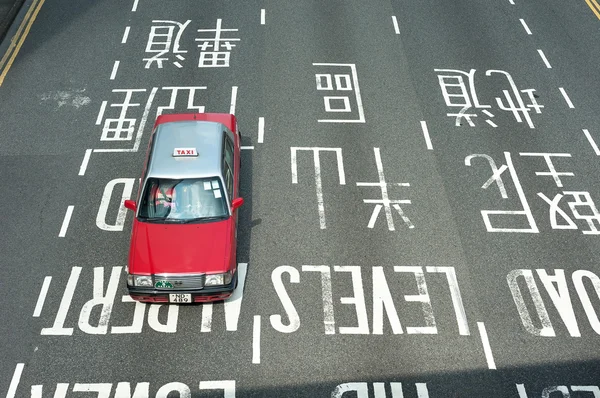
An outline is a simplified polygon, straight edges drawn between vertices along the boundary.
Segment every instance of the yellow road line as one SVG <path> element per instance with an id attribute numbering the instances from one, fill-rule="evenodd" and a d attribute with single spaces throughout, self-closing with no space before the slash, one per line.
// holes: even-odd
<path id="1" fill-rule="evenodd" d="M 599 20 L 600 18 L 600 4 L 596 1 L 598 0 L 585 0 L 588 5 L 597 17 Z"/>
<path id="2" fill-rule="evenodd" d="M 19 51 L 23 43 L 29 32 L 31 27 L 37 16 L 45 0 L 40 0 L 36 8 L 35 0 L 31 7 L 21 25 L 11 44 L 11 47 L 14 46 L 14 50 L 11 55 L 9 60 L 5 67 L 3 67 L 5 62 L 6 62 L 5 57 L 10 54 L 10 50 L 6 53 L 2 60 L 0 64 L 0 69 L 2 72 L 0 75 L 0 86 L 1 86 Z M 19 33 L 25 25 L 25 28 L 15 47 L 14 44 L 19 37 Z M 35 9 L 29 20 L 27 20 L 27 16 L 35 7 Z"/>
<path id="3" fill-rule="evenodd" d="M 4 55 L 0 61 L 0 70 L 3 68 L 6 62 L 17 42 L 20 37 L 21 33 L 25 26 L 31 14 L 34 10 L 36 4 L 38 0 L 34 0 L 31 6 L 27 12 L 16 33 L 11 40 L 9 47 Z"/>

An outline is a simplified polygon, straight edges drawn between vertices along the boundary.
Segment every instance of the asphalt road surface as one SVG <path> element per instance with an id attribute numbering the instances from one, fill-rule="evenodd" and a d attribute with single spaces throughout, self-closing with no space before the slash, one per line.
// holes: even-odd
<path id="1" fill-rule="evenodd" d="M 525 0 L 383 1 L 331 0 L 262 1 L 118 0 L 87 2 L 29 0 L 16 23 L 23 27 L 0 66 L 0 278 L 2 354 L 0 388 L 7 397 L 71 397 L 126 398 L 225 397 L 444 398 L 449 397 L 600 398 L 600 148 L 600 6 L 594 1 Z M 240 285 L 232 300 L 212 305 L 175 306 L 135 304 L 128 299 L 125 278 L 132 214 L 122 207 L 122 200 L 135 197 L 150 130 L 157 114 L 183 111 L 234 112 L 243 135 L 239 245 Z"/>

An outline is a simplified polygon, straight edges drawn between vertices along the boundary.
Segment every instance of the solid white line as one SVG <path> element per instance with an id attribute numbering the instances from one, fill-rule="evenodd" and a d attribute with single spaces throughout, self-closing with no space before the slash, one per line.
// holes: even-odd
<path id="1" fill-rule="evenodd" d="M 478 327 L 484 350 L 489 370 L 490 369 L 497 369 L 494 361 L 490 344 L 488 338 L 485 326 L 483 322 L 477 322 Z"/>
<path id="2" fill-rule="evenodd" d="M 114 80 L 116 76 L 120 62 L 120 61 L 117 60 L 116 62 L 115 60 L 112 71 L 110 78 L 110 80 Z"/>
<path id="3" fill-rule="evenodd" d="M 135 0 L 131 11 L 134 12 L 138 9 L 137 8 L 139 0 Z"/>
<path id="4" fill-rule="evenodd" d="M 243 150 L 253 150 L 254 148 L 254 146 L 241 146 L 240 149 Z"/>
<path id="5" fill-rule="evenodd" d="M 524 20 L 525 19 L 520 19 L 520 21 L 528 35 L 531 35 L 532 33 Z"/>
<path id="6" fill-rule="evenodd" d="M 95 125 L 100 125 L 103 118 L 103 117 L 107 103 L 107 101 L 103 101 L 100 108 L 97 118 Z"/>
<path id="7" fill-rule="evenodd" d="M 540 56 L 545 64 L 547 68 L 552 68 L 545 55 L 541 49 L 539 49 L 537 50 Z"/>
<path id="8" fill-rule="evenodd" d="M 130 29 L 130 26 L 127 26 L 125 29 L 122 39 L 121 43 L 124 44 L 127 42 L 128 37 Z"/>
<path id="9" fill-rule="evenodd" d="M 80 167 L 78 175 L 81 176 L 83 176 L 84 175 L 87 168 L 88 163 L 92 152 L 92 149 L 86 149 L 86 151 Z"/>
<path id="10" fill-rule="evenodd" d="M 265 25 L 265 9 L 261 9 L 261 25 Z"/>
<path id="11" fill-rule="evenodd" d="M 237 91 L 238 87 L 236 86 L 232 86 L 232 90 L 231 99 L 230 109 L 229 113 L 231 114 L 235 114 L 236 105 L 237 95 Z"/>
<path id="12" fill-rule="evenodd" d="M 564 98 L 567 103 L 569 107 L 569 108 L 573 109 L 575 108 L 573 104 L 567 94 L 564 88 L 563 87 L 559 87 L 559 89 Z"/>
<path id="13" fill-rule="evenodd" d="M 16 393 L 17 388 L 20 382 L 21 375 L 24 367 L 24 363 L 18 363 L 16 366 L 6 397 L 7 398 L 14 398 Z"/>
<path id="14" fill-rule="evenodd" d="M 515 5 L 514 0 L 509 0 L 510 4 Z"/>
<path id="15" fill-rule="evenodd" d="M 137 151 L 140 145 L 145 125 L 150 112 L 150 109 L 157 91 L 159 87 L 153 87 L 150 95 L 147 101 L 141 121 L 140 121 L 133 148 L 133 152 Z"/>
<path id="16" fill-rule="evenodd" d="M 420 121 L 423 132 L 423 136 L 424 135 L 426 141 L 427 149 L 432 150 L 434 150 L 433 149 L 427 126 L 426 121 Z"/>
<path id="17" fill-rule="evenodd" d="M 39 317 L 43 308 L 48 290 L 51 282 L 52 278 L 51 276 L 46 276 L 45 278 L 39 294 L 37 302 L 34 310 L 33 317 Z"/>
<path id="18" fill-rule="evenodd" d="M 400 33 L 400 32 L 396 16 L 392 16 L 392 18 L 395 32 L 398 36 Z"/>
<path id="19" fill-rule="evenodd" d="M 58 237 L 65 237 L 69 224 L 73 211 L 74 207 L 73 205 L 69 205 L 67 209 Z"/>
<path id="20" fill-rule="evenodd" d="M 259 117 L 258 126 L 258 143 L 263 143 L 264 139 L 264 117 Z"/>
<path id="21" fill-rule="evenodd" d="M 253 349 L 252 364 L 260 364 L 260 337 L 261 319 L 261 315 L 254 315 L 253 334 L 253 341 L 252 345 Z"/>
<path id="22" fill-rule="evenodd" d="M 594 150 L 596 155 L 599 156 L 600 156 L 600 150 L 595 142 L 592 137 L 588 130 L 589 129 L 583 129 L 583 131 L 587 138 L 590 144 Z"/>

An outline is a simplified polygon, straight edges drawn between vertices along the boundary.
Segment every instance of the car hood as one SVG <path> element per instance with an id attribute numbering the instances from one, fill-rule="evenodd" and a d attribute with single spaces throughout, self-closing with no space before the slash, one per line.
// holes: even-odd
<path id="1" fill-rule="evenodd" d="M 132 235 L 129 259 L 129 273 L 143 275 L 169 273 L 212 273 L 225 272 L 229 270 L 231 248 L 229 236 L 232 225 L 231 217 L 227 220 L 207 223 L 185 224 L 165 224 L 141 222 L 135 219 Z"/>

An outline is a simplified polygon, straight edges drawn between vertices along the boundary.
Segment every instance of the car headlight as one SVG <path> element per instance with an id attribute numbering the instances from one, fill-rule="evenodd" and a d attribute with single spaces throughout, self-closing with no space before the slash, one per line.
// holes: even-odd
<path id="1" fill-rule="evenodd" d="M 151 276 L 128 274 L 128 286 L 145 287 L 153 287 L 153 283 L 152 276 Z"/>
<path id="2" fill-rule="evenodd" d="M 207 274 L 205 280 L 205 286 L 211 286 L 226 285 L 230 283 L 232 278 L 232 277 L 231 273 L 227 272 L 228 273 L 212 274 Z"/>

